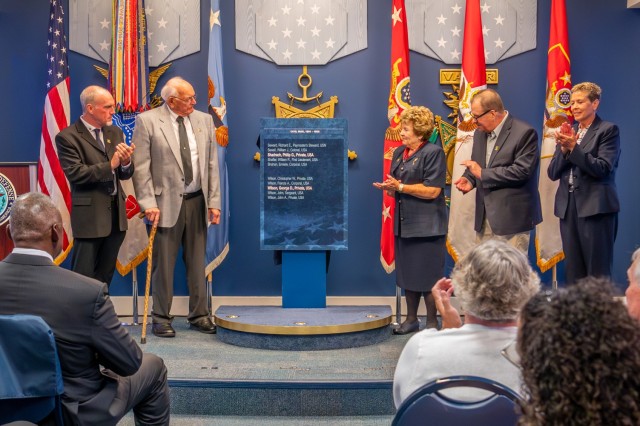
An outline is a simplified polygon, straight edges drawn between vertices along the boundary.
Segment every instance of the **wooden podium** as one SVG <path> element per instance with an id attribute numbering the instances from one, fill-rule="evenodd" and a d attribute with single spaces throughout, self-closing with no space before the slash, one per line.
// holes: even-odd
<path id="1" fill-rule="evenodd" d="M 33 162 L 24 162 L 4 163 L 0 162 L 0 223 L 0 259 L 4 259 L 13 249 L 13 245 L 7 235 L 6 230 L 8 223 L 8 216 L 11 205 L 17 196 L 29 192 L 36 190 L 37 176 L 37 163 Z"/>

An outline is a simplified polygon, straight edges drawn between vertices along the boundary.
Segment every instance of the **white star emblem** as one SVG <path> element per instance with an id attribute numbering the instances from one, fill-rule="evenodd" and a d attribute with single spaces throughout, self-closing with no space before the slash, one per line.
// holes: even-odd
<path id="1" fill-rule="evenodd" d="M 452 10 L 454 14 L 460 14 L 461 8 L 457 3 L 455 5 L 451 7 Z"/>
<path id="2" fill-rule="evenodd" d="M 392 15 L 393 25 L 394 26 L 395 26 L 397 22 L 402 22 L 401 17 L 400 19 L 400 14 L 402 10 L 402 8 L 398 9 L 394 6 L 394 10 Z"/>
<path id="3" fill-rule="evenodd" d="M 499 16 L 493 19 L 496 21 L 496 25 L 503 25 L 503 22 L 505 18 L 504 19 L 501 15 L 497 15 Z"/>
<path id="4" fill-rule="evenodd" d="M 153 12 L 153 9 L 148 7 L 146 8 L 145 9 L 145 14 L 149 16 L 151 16 Z"/>
<path id="5" fill-rule="evenodd" d="M 488 35 L 488 34 L 490 30 L 491 29 L 483 25 L 482 30 L 483 35 Z"/>
<path id="6" fill-rule="evenodd" d="M 437 16 L 438 24 L 442 24 L 445 25 L 447 18 L 445 17 L 441 14 L 438 18 Z"/>
<path id="7" fill-rule="evenodd" d="M 106 40 L 104 40 L 100 43 L 99 43 L 101 50 L 108 50 L 109 48 L 110 43 L 106 42 Z"/>
<path id="8" fill-rule="evenodd" d="M 311 7 L 312 14 L 318 14 L 319 12 L 320 7 L 314 4 L 315 5 Z"/>
<path id="9" fill-rule="evenodd" d="M 285 38 L 290 38 L 291 34 L 291 29 L 290 31 L 287 27 L 286 29 L 282 31 L 284 39 Z"/>
<path id="10" fill-rule="evenodd" d="M 501 38 L 498 38 L 498 39 L 494 41 L 496 48 L 502 48 L 505 41 L 501 40 Z"/>
<path id="11" fill-rule="evenodd" d="M 165 21 L 162 17 L 160 21 L 157 21 L 159 29 L 160 28 L 166 28 L 166 23 L 167 25 L 168 21 Z"/>
<path id="12" fill-rule="evenodd" d="M 281 9 L 284 15 L 288 15 L 291 9 L 292 8 L 290 8 L 286 5 Z"/>
<path id="13" fill-rule="evenodd" d="M 334 18 L 331 16 L 327 16 L 329 17 L 325 18 L 326 25 L 330 25 L 333 26 Z"/>
<path id="14" fill-rule="evenodd" d="M 57 78 L 62 78 L 62 73 L 59 72 L 55 75 L 57 75 Z"/>
<path id="15" fill-rule="evenodd" d="M 320 35 L 321 30 L 316 27 L 315 27 L 310 31 L 312 32 L 312 36 L 314 36 L 315 37 Z"/>
<path id="16" fill-rule="evenodd" d="M 481 8 L 482 13 L 489 13 L 489 9 L 492 7 L 490 6 L 485 2 L 481 7 Z"/>
<path id="17" fill-rule="evenodd" d="M 319 59 L 320 57 L 321 52 L 319 52 L 316 48 L 315 50 L 311 52 L 312 56 L 312 59 Z"/>
<path id="18" fill-rule="evenodd" d="M 453 59 L 460 59 L 460 52 L 457 51 L 457 49 L 454 49 L 454 50 L 450 52 L 452 60 Z"/>
<path id="19" fill-rule="evenodd" d="M 277 19 L 276 19 L 272 16 L 268 21 L 270 27 L 275 26 L 276 26 L 277 22 Z"/>
<path id="20" fill-rule="evenodd" d="M 384 206 L 383 208 L 382 215 L 384 219 L 383 220 L 384 223 L 386 220 L 391 218 L 390 213 L 390 207 L 392 206 L 388 205 L 390 206 Z"/>
<path id="21" fill-rule="evenodd" d="M 214 12 L 212 9 L 210 12 L 210 17 L 209 21 L 210 27 L 210 31 L 212 30 L 215 25 L 221 26 L 221 23 L 219 19 L 220 14 L 219 10 Z"/>
<path id="22" fill-rule="evenodd" d="M 101 28 L 102 29 L 108 29 L 110 21 L 107 21 L 106 18 L 101 21 L 100 20 Z"/>
<path id="23" fill-rule="evenodd" d="M 299 49 L 305 49 L 306 41 L 304 41 L 301 37 L 296 43 Z"/>
<path id="24" fill-rule="evenodd" d="M 461 29 L 459 29 L 456 25 L 454 28 L 450 30 L 452 34 L 453 37 L 459 37 L 460 35 Z"/>
<path id="25" fill-rule="evenodd" d="M 287 49 L 286 51 L 282 52 L 283 55 L 285 59 L 290 59 L 292 54 L 292 52 L 291 52 Z"/>
<path id="26" fill-rule="evenodd" d="M 335 41 L 333 41 L 330 37 L 325 43 L 327 48 L 333 48 L 335 43 Z"/>
<path id="27" fill-rule="evenodd" d="M 438 45 L 438 47 L 445 47 L 447 41 L 441 36 L 441 37 L 438 41 L 437 39 Z"/>
<path id="28" fill-rule="evenodd" d="M 165 50 L 167 47 L 169 47 L 162 42 L 158 45 L 156 45 L 158 50 L 158 52 L 165 52 Z"/>
<path id="29" fill-rule="evenodd" d="M 301 15 L 297 20 L 298 27 L 299 26 L 305 26 L 306 19 L 304 19 Z"/>
<path id="30" fill-rule="evenodd" d="M 269 45 L 269 49 L 271 50 L 275 50 L 277 46 L 278 43 L 272 39 L 271 40 L 271 41 L 267 43 Z"/>

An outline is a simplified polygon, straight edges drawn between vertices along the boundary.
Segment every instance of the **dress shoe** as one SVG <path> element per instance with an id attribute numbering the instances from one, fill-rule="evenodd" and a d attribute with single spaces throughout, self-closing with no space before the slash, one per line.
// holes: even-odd
<path id="1" fill-rule="evenodd" d="M 393 330 L 393 333 L 397 335 L 404 335 L 418 331 L 420 326 L 419 320 L 417 320 L 413 322 L 408 322 L 406 321 L 402 323 L 399 327 Z"/>
<path id="2" fill-rule="evenodd" d="M 216 334 L 216 327 L 213 323 L 209 317 L 203 317 L 190 322 L 190 328 L 195 329 L 203 333 L 210 334 Z"/>
<path id="3" fill-rule="evenodd" d="M 153 334 L 159 337 L 170 338 L 175 337 L 175 331 L 170 323 L 152 323 L 152 330 Z"/>

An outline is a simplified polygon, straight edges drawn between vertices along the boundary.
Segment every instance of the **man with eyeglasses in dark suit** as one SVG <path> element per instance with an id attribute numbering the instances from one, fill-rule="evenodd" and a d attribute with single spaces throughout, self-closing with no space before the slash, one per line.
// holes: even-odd
<path id="1" fill-rule="evenodd" d="M 461 163 L 468 168 L 455 183 L 456 188 L 465 194 L 476 187 L 475 225 L 477 243 L 496 237 L 506 241 L 524 253 L 528 252 L 530 232 L 542 219 L 539 195 L 537 186 L 539 161 L 540 156 L 537 133 L 531 126 L 515 118 L 505 109 L 501 98 L 498 93 L 491 89 L 477 91 L 471 101 L 471 116 L 477 127 L 474 135 L 471 159 Z"/>

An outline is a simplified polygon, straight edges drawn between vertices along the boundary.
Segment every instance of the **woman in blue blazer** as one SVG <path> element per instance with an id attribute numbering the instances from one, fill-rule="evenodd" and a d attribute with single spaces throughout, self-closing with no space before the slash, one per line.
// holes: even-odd
<path id="1" fill-rule="evenodd" d="M 434 115 L 427 107 L 415 106 L 407 109 L 400 116 L 402 145 L 395 150 L 387 179 L 381 183 L 374 183 L 375 187 L 386 191 L 395 198 L 394 232 L 395 238 L 396 277 L 398 286 L 404 289 L 407 306 L 406 320 L 393 333 L 398 334 L 406 334 L 420 330 L 417 315 L 420 298 L 424 297 L 427 309 L 427 328 L 435 328 L 437 324 L 435 303 L 431 293 L 432 285 L 444 275 L 444 270 L 446 247 L 446 237 L 448 221 L 444 195 L 446 172 L 446 161 L 442 147 L 428 142 L 435 126 Z"/>

